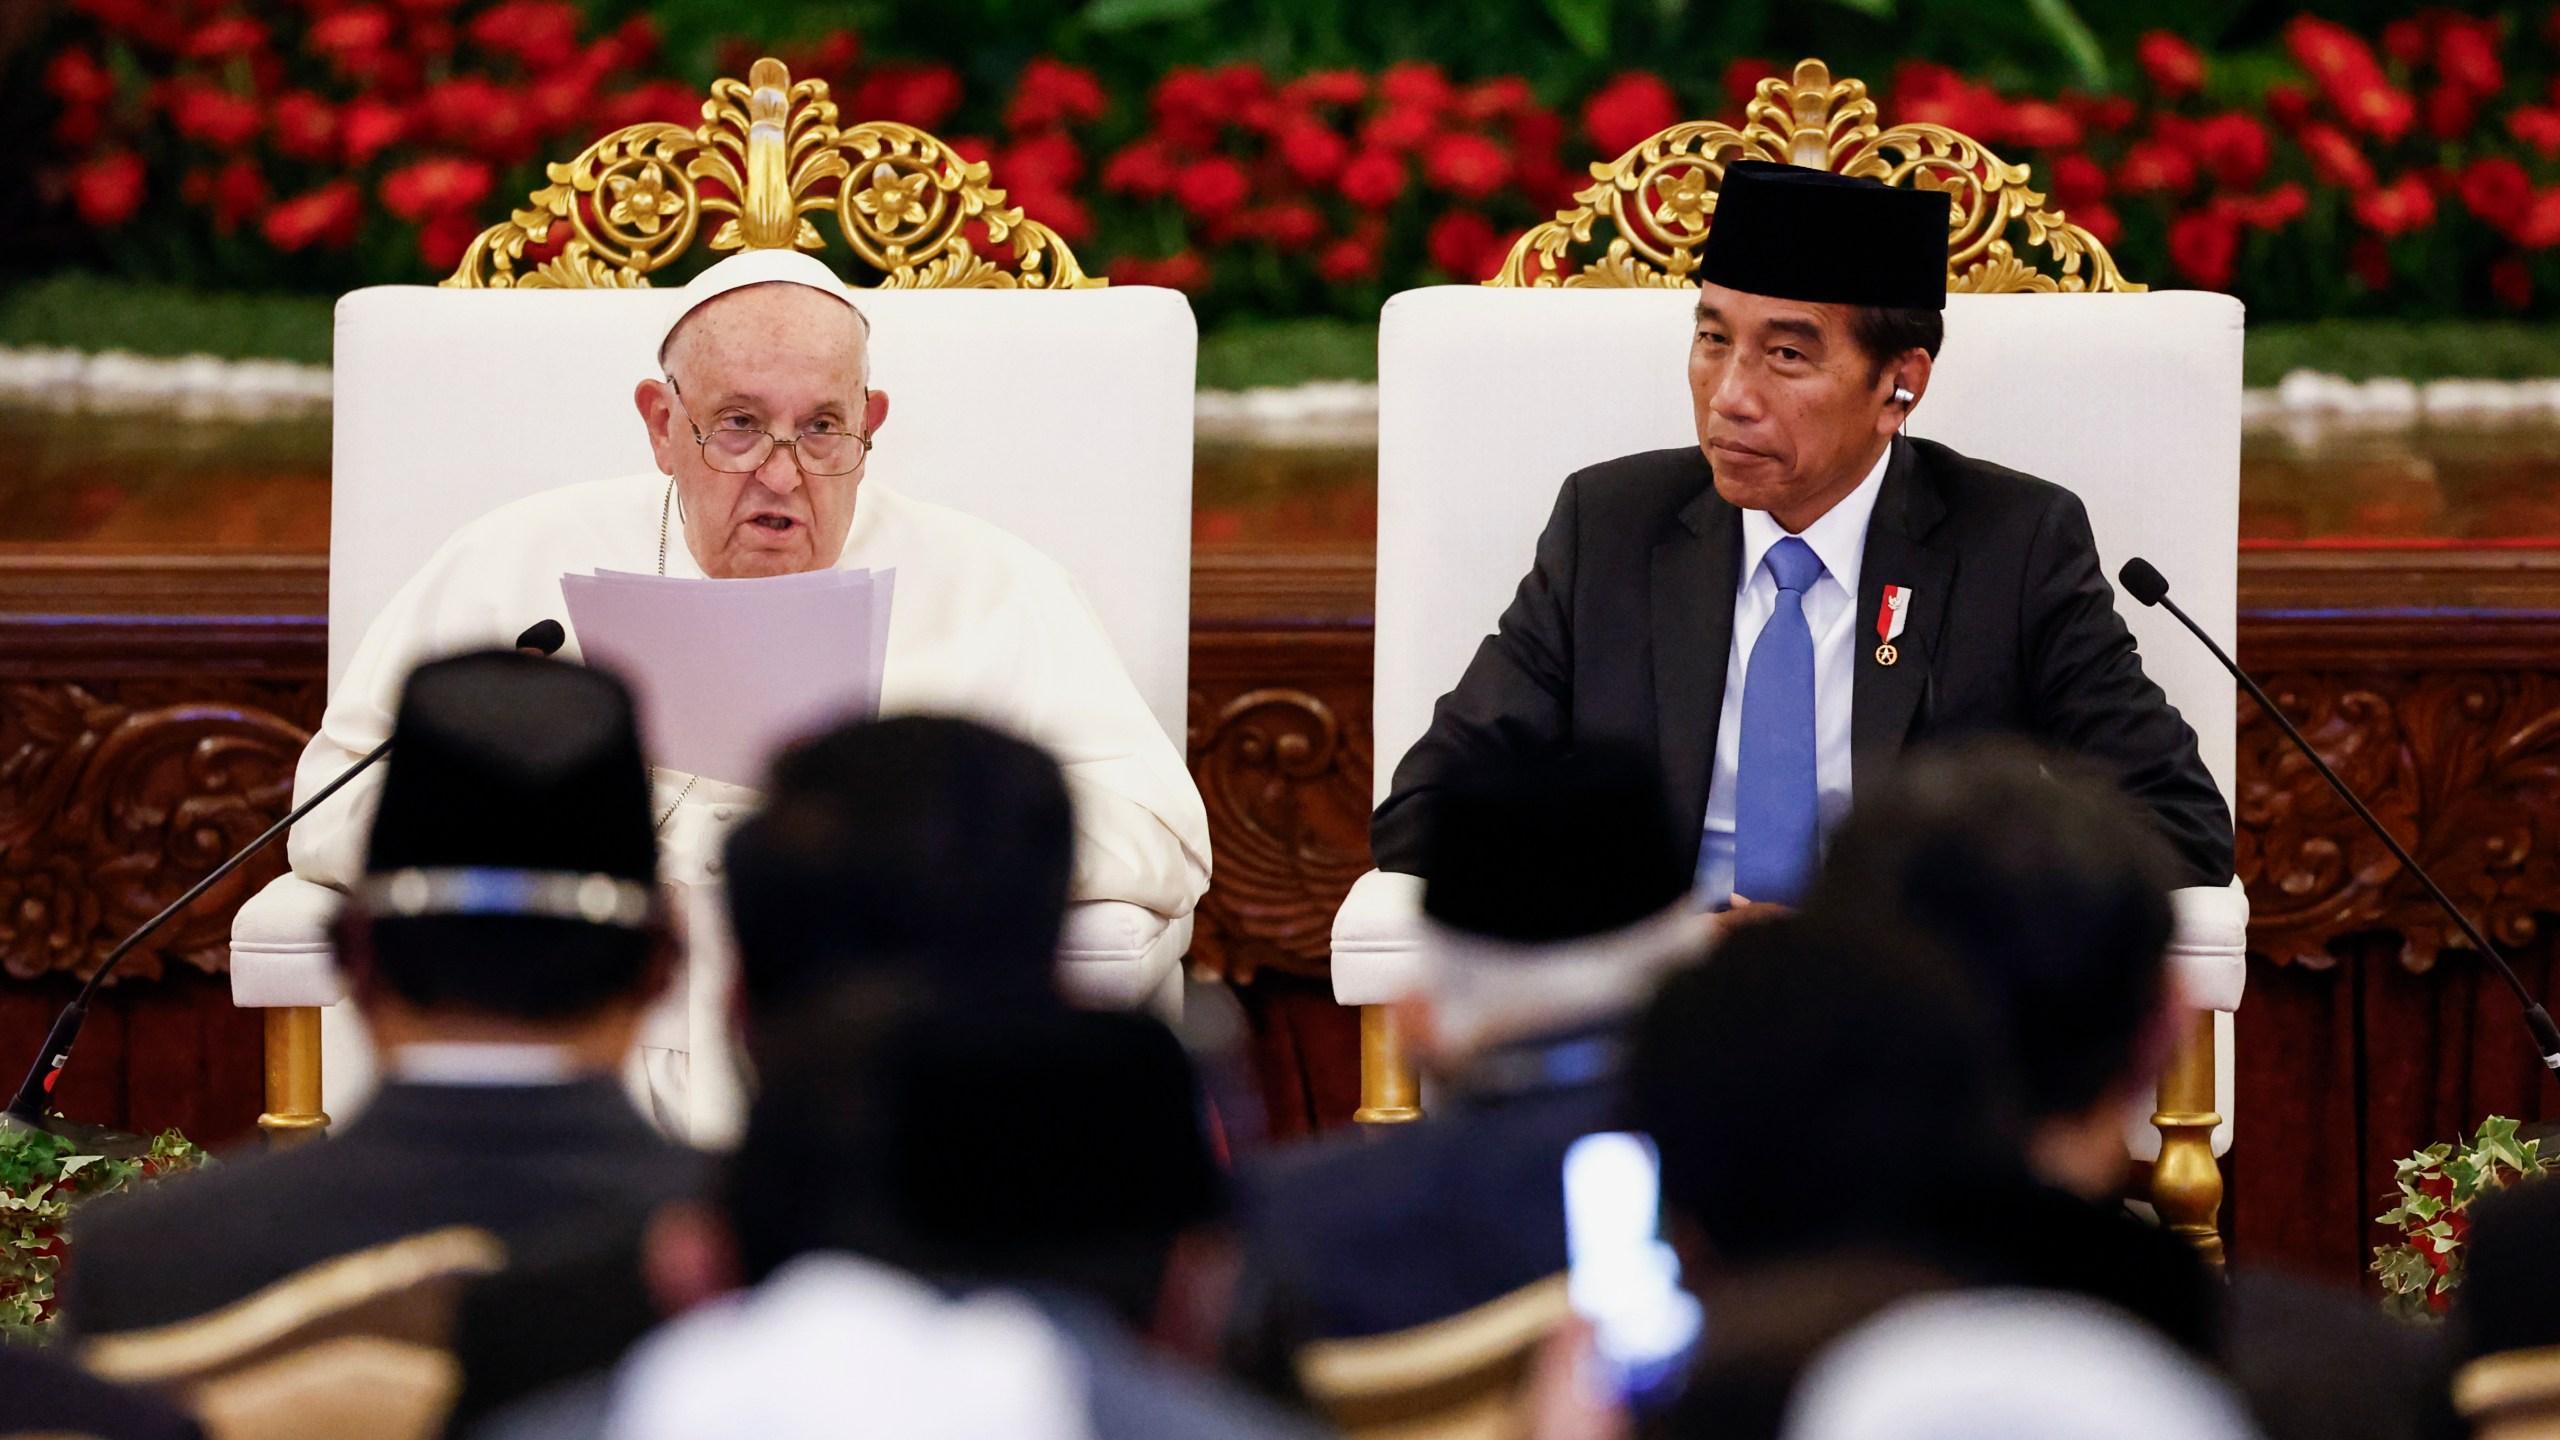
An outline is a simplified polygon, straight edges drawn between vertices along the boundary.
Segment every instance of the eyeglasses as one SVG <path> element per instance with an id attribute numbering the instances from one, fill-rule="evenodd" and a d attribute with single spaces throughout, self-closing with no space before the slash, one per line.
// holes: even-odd
<path id="1" fill-rule="evenodd" d="M 759 428 L 720 428 L 706 436 L 688 415 L 687 422 L 706 465 L 715 470 L 730 473 L 751 473 L 760 469 L 780 446 L 791 448 L 801 469 L 807 474 L 832 477 L 850 473 L 861 465 L 871 444 L 869 434 L 860 431 L 802 429 L 788 439 Z M 681 402 L 681 390 L 670 375 L 666 381 Z M 864 387 L 863 404 L 866 411 L 870 392 Z"/>

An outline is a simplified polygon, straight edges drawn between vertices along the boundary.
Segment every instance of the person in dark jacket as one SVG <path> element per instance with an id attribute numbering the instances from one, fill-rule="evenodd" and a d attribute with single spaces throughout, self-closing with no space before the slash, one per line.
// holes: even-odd
<path id="1" fill-rule="evenodd" d="M 2012 733 L 2088 759 L 2144 808 L 2177 859 L 2180 885 L 2222 885 L 2233 875 L 2232 820 L 2184 721 L 2149 677 L 2111 597 L 2082 501 L 2061 487 L 1898 433 L 1925 396 L 1943 336 L 1948 230 L 1945 195 L 1786 165 L 1730 163 L 1700 260 L 1699 302 L 1688 368 L 1699 445 L 1619 457 L 1568 476 L 1515 598 L 1402 762 L 1371 827 L 1379 867 L 1411 874 L 1420 863 L 1432 812 L 1454 777 L 1494 756 L 1552 754 L 1599 738 L 1635 746 L 1654 759 L 1705 901 L 1797 902 L 1818 861 L 1822 834 L 1916 742 L 1980 732 Z"/>
<path id="2" fill-rule="evenodd" d="M 638 1216 L 698 1188 L 698 1160 L 651 1129 L 617 1081 L 643 1013 L 668 982 L 672 956 L 659 899 L 646 774 L 629 694 L 607 674 L 511 652 L 483 652 L 422 665 L 404 690 L 363 883 L 340 926 L 337 955 L 387 1081 L 340 1137 L 179 1176 L 144 1193 L 102 1201 L 76 1218 L 61 1290 L 64 1324 L 89 1340 L 209 1318 L 332 1258 L 434 1230 L 472 1226 L 519 1254 L 568 1229 Z"/>

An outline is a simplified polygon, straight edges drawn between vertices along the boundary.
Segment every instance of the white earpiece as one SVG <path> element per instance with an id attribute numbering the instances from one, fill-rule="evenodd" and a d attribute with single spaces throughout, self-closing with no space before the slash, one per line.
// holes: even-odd
<path id="1" fill-rule="evenodd" d="M 1916 395 L 1908 389 L 1898 386 L 1893 392 L 1892 397 L 1894 401 L 1907 407 L 1916 402 Z"/>

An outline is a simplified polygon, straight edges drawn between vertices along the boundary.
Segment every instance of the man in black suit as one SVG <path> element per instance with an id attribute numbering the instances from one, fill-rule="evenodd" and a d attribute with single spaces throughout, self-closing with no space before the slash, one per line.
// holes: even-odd
<path id="1" fill-rule="evenodd" d="M 697 1160 L 650 1129 L 615 1079 L 647 1007 L 668 981 L 671 955 L 658 893 L 647 780 L 628 694 L 604 673 L 519 654 L 492 651 L 430 663 L 414 673 L 402 697 L 363 883 L 340 926 L 338 955 L 388 1081 L 341 1138 L 211 1168 L 78 1216 L 62 1290 L 64 1321 L 90 1339 L 206 1318 L 335 1257 L 450 1226 L 477 1227 L 519 1255 L 575 1228 L 640 1215 L 697 1187 Z"/>
<path id="2" fill-rule="evenodd" d="M 2149 811 L 2179 860 L 2179 884 L 2224 885 L 2233 873 L 2231 821 L 2185 723 L 2144 671 L 2104 580 L 2082 503 L 2063 488 L 1896 433 L 1926 392 L 1943 332 L 1947 212 L 1944 196 L 1784 165 L 1731 164 L 1699 267 L 1702 280 L 1689 372 L 1699 446 L 1620 457 L 1569 476 L 1516 597 L 1402 764 L 1372 824 L 1373 852 L 1383 869 L 1413 871 L 1438 793 L 1457 768 L 1495 753 L 1556 751 L 1600 737 L 1632 743 L 1659 760 L 1669 803 L 1697 847 L 1701 899 L 1794 902 L 1850 797 L 1912 743 L 1973 732 L 2012 732 L 2088 758 Z"/>

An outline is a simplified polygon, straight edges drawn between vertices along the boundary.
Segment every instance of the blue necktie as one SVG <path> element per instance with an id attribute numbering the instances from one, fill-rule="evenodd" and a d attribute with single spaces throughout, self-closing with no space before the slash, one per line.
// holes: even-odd
<path id="1" fill-rule="evenodd" d="M 1778 586 L 1775 608 L 1755 642 L 1746 667 L 1738 758 L 1734 843 L 1734 892 L 1753 901 L 1798 902 L 1817 859 L 1818 827 L 1814 647 L 1803 605 L 1804 592 L 1826 571 L 1821 560 L 1803 540 L 1789 535 L 1770 549 L 1764 559 Z"/>

